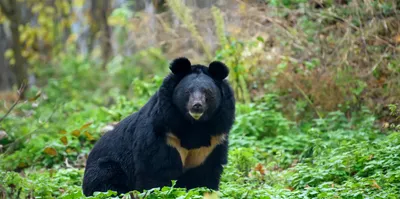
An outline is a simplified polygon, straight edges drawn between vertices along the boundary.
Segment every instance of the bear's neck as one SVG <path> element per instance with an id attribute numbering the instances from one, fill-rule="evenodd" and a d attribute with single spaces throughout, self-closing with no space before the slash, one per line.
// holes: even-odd
<path id="1" fill-rule="evenodd" d="M 211 140 L 212 136 L 224 134 L 224 132 L 220 131 L 214 126 L 212 122 L 203 122 L 199 123 L 195 122 L 194 123 L 186 120 L 180 120 L 182 121 L 173 123 L 168 127 L 170 127 L 169 132 L 173 134 L 178 137 L 181 141 L 181 146 L 187 149 L 191 149 L 203 147 L 207 147 L 211 145 Z"/>

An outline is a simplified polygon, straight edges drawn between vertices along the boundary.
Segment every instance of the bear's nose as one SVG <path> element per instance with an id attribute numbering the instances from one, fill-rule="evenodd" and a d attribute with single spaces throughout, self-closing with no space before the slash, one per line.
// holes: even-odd
<path id="1" fill-rule="evenodd" d="M 196 112 L 202 112 L 203 111 L 203 107 L 200 103 L 196 103 L 192 106 L 192 110 Z"/>

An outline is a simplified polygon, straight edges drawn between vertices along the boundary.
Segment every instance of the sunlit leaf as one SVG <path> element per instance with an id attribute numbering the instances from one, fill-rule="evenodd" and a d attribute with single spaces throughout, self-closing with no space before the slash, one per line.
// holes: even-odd
<path id="1" fill-rule="evenodd" d="M 215 192 L 211 193 L 204 193 L 204 195 L 203 199 L 219 199 L 218 194 Z"/>
<path id="2" fill-rule="evenodd" d="M 7 51 L 6 49 L 4 56 L 9 59 L 13 57 L 14 55 L 14 53 L 12 49 L 8 49 Z"/>
<path id="3" fill-rule="evenodd" d="M 82 7 L 84 5 L 85 1 L 83 0 L 74 0 L 73 3 L 74 6 L 78 7 Z"/>

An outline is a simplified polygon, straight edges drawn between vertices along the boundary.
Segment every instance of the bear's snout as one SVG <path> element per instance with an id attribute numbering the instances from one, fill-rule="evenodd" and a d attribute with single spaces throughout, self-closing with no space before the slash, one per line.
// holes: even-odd
<path id="1" fill-rule="evenodd" d="M 198 102 L 193 105 L 191 110 L 194 112 L 203 112 L 203 105 L 199 102 Z"/>
<path id="2" fill-rule="evenodd" d="M 188 106 L 189 114 L 196 120 L 197 120 L 202 116 L 205 111 L 207 107 L 206 103 L 206 99 L 205 94 L 199 91 L 192 92 L 189 98 Z"/>

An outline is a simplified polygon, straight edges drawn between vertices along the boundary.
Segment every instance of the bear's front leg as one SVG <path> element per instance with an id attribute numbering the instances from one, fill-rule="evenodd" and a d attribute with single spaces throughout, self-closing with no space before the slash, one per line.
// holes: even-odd
<path id="1" fill-rule="evenodd" d="M 210 189 L 217 190 L 219 189 L 219 185 L 220 179 L 223 169 L 222 165 L 203 165 L 198 167 L 187 170 L 177 181 L 176 187 L 186 188 L 189 189 L 201 187 L 206 187 Z"/>
<path id="2" fill-rule="evenodd" d="M 227 145 L 223 144 L 216 147 L 210 155 L 203 164 L 197 167 L 188 169 L 178 178 L 176 186 L 189 189 L 200 187 L 206 187 L 214 190 L 218 190 L 220 181 L 221 175 L 223 171 L 223 164 L 227 164 Z"/>

